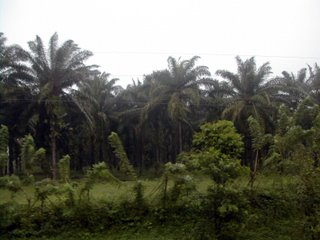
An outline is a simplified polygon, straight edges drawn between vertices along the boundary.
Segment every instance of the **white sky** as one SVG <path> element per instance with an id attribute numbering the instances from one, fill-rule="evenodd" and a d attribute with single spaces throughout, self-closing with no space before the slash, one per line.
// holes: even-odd
<path id="1" fill-rule="evenodd" d="M 320 0 L 180 0 L 37 0 L 0 0 L 0 30 L 8 39 L 7 44 L 16 43 L 27 49 L 27 42 L 34 39 L 38 34 L 46 44 L 53 32 L 58 32 L 60 43 L 71 38 L 82 48 L 92 51 L 95 55 L 87 62 L 100 65 L 100 69 L 120 78 L 119 84 L 125 86 L 130 83 L 132 78 L 136 79 L 155 70 L 166 69 L 168 56 L 189 58 L 195 55 L 200 55 L 201 59 L 198 63 L 209 67 L 212 74 L 218 69 L 225 69 L 236 71 L 235 55 L 240 55 L 244 58 L 255 55 L 258 64 L 270 61 L 274 74 L 279 74 L 284 70 L 295 72 L 309 64 L 320 63 Z M 275 56 L 286 56 L 291 58 L 275 57 Z"/>

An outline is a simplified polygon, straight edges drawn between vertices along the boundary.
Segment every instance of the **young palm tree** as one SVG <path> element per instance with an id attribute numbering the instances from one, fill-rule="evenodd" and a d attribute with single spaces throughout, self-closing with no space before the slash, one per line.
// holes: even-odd
<path id="1" fill-rule="evenodd" d="M 47 121 L 49 124 L 49 129 L 51 153 L 51 161 L 52 175 L 53 179 L 56 179 L 56 138 L 57 138 L 62 111 L 61 111 L 63 103 L 68 96 L 68 90 L 75 84 L 77 84 L 88 77 L 94 66 L 87 66 L 83 63 L 93 54 L 89 51 L 81 50 L 71 39 L 58 46 L 58 36 L 56 32 L 50 39 L 48 49 L 46 49 L 40 37 L 38 35 L 35 40 L 28 42 L 30 52 L 24 50 L 24 55 L 30 64 L 29 74 L 32 78 L 33 89 L 36 96 L 38 109 L 39 109 L 39 120 Z"/>

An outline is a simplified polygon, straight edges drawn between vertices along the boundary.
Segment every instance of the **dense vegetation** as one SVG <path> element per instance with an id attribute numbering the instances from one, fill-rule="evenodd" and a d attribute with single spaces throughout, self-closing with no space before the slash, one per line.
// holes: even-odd
<path id="1" fill-rule="evenodd" d="M 254 57 L 246 60 L 236 57 L 237 73 L 219 69 L 213 77 L 206 66 L 196 66 L 198 56 L 185 60 L 168 57 L 168 69 L 154 71 L 124 88 L 115 84 L 118 79 L 110 79 L 110 73 L 100 73 L 96 65 L 86 65 L 85 61 L 93 54 L 89 51 L 82 50 L 71 39 L 59 45 L 57 33 L 51 37 L 48 47 L 44 46 L 40 37 L 29 43 L 29 51 L 15 45 L 7 46 L 4 35 L 0 34 L 0 231 L 6 238 L 54 236 L 66 231 L 71 232 L 69 237 L 86 239 L 87 235 L 113 231 L 119 229 L 128 232 L 164 229 L 169 230 L 168 239 L 320 239 L 320 69 L 317 64 L 301 69 L 296 75 L 283 71 L 282 76 L 270 77 L 271 68 L 268 62 L 257 68 Z M 106 197 L 98 200 L 94 191 L 96 184 L 113 187 L 113 195 L 124 190 L 125 197 L 116 200 Z M 157 178 L 156 183 L 145 194 L 145 187 L 149 184 L 146 178 Z M 86 230 L 80 234 L 76 231 L 80 228 Z M 205 181 L 207 189 L 200 189 Z"/>

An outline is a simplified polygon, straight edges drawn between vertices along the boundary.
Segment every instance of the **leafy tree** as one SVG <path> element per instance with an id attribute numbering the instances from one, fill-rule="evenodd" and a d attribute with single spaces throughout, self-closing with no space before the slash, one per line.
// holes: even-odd
<path id="1" fill-rule="evenodd" d="M 206 123 L 200 127 L 200 131 L 194 135 L 193 142 L 193 149 L 191 152 L 179 155 L 178 160 L 186 165 L 190 169 L 197 170 L 203 170 L 218 184 L 225 185 L 229 181 L 235 179 L 244 172 L 246 168 L 241 166 L 239 158 L 241 156 L 243 149 L 243 144 L 241 136 L 236 131 L 231 121 L 221 120 L 215 123 Z"/>
<path id="2" fill-rule="evenodd" d="M 226 154 L 233 158 L 240 158 L 243 151 L 243 144 L 241 135 L 238 134 L 232 122 L 225 120 L 220 120 L 214 123 L 206 123 L 200 126 L 200 131 L 194 134 L 192 144 L 194 149 L 201 151 L 206 150 L 212 147 L 219 150 L 221 153 Z"/>

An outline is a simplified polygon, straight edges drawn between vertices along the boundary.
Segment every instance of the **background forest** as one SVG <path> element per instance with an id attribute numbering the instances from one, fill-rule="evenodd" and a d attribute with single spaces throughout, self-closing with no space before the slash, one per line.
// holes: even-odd
<path id="1" fill-rule="evenodd" d="M 184 218 L 196 229 L 192 239 L 270 239 L 280 234 L 269 219 L 275 216 L 284 227 L 283 239 L 291 239 L 290 221 L 294 219 L 291 227 L 296 229 L 297 239 L 319 239 L 320 235 L 320 188 L 319 184 L 320 144 L 320 69 L 317 64 L 304 66 L 298 73 L 282 72 L 281 76 L 271 77 L 272 70 L 269 62 L 257 67 L 254 57 L 247 59 L 236 57 L 237 71 L 219 70 L 213 75 L 207 67 L 197 65 L 198 56 L 187 59 L 168 57 L 168 69 L 156 70 L 124 88 L 117 84 L 118 79 L 111 79 L 109 73 L 100 72 L 98 66 L 85 64 L 93 53 L 81 49 L 72 39 L 59 44 L 57 33 L 53 35 L 46 46 L 38 35 L 35 40 L 28 43 L 30 49 L 24 49 L 17 45 L 6 45 L 5 35 L 0 33 L 0 162 L 1 187 L 13 193 L 26 190 L 22 185 L 35 184 L 35 197 L 27 198 L 28 212 L 40 208 L 40 215 L 34 219 L 19 215 L 18 219 L 8 218 L 14 213 L 4 212 L 0 227 L 7 236 L 34 236 L 39 223 L 44 233 L 52 233 L 40 223 L 47 214 L 72 218 L 76 227 L 93 224 L 107 218 L 115 226 L 133 223 L 161 225 L 173 216 Z M 121 218 L 121 212 L 112 213 L 110 205 L 105 216 L 84 223 L 75 221 L 97 214 L 92 205 L 80 205 L 84 198 L 88 204 L 94 184 L 105 181 L 118 185 L 125 181 L 135 183 L 131 210 L 117 205 L 117 211 L 126 211 L 128 222 Z M 155 190 L 160 197 L 158 204 L 150 204 L 143 196 L 143 183 L 136 179 L 157 178 L 159 185 Z M 61 202 L 70 209 L 77 209 L 72 213 L 59 215 L 59 210 L 45 206 L 49 195 L 64 195 Z M 199 195 L 190 193 L 195 191 L 196 185 L 192 179 L 201 179 L 206 175 L 211 183 L 208 191 Z M 258 230 L 264 220 L 265 225 L 271 227 L 266 232 L 277 232 L 270 237 L 249 235 Z M 265 181 L 265 188 L 259 188 L 259 177 Z M 28 219 L 31 225 L 23 225 L 23 220 Z M 79 179 L 78 187 L 70 179 Z M 179 236 L 189 236 L 180 229 Z M 18 228 L 27 230 L 23 232 L 14 232 Z M 146 223 L 142 218 L 153 218 Z M 60 228 L 53 222 L 54 229 Z M 273 178 L 273 184 L 267 184 Z M 83 211 L 90 214 L 83 216 Z M 132 216 L 140 218 L 132 220 Z"/>

